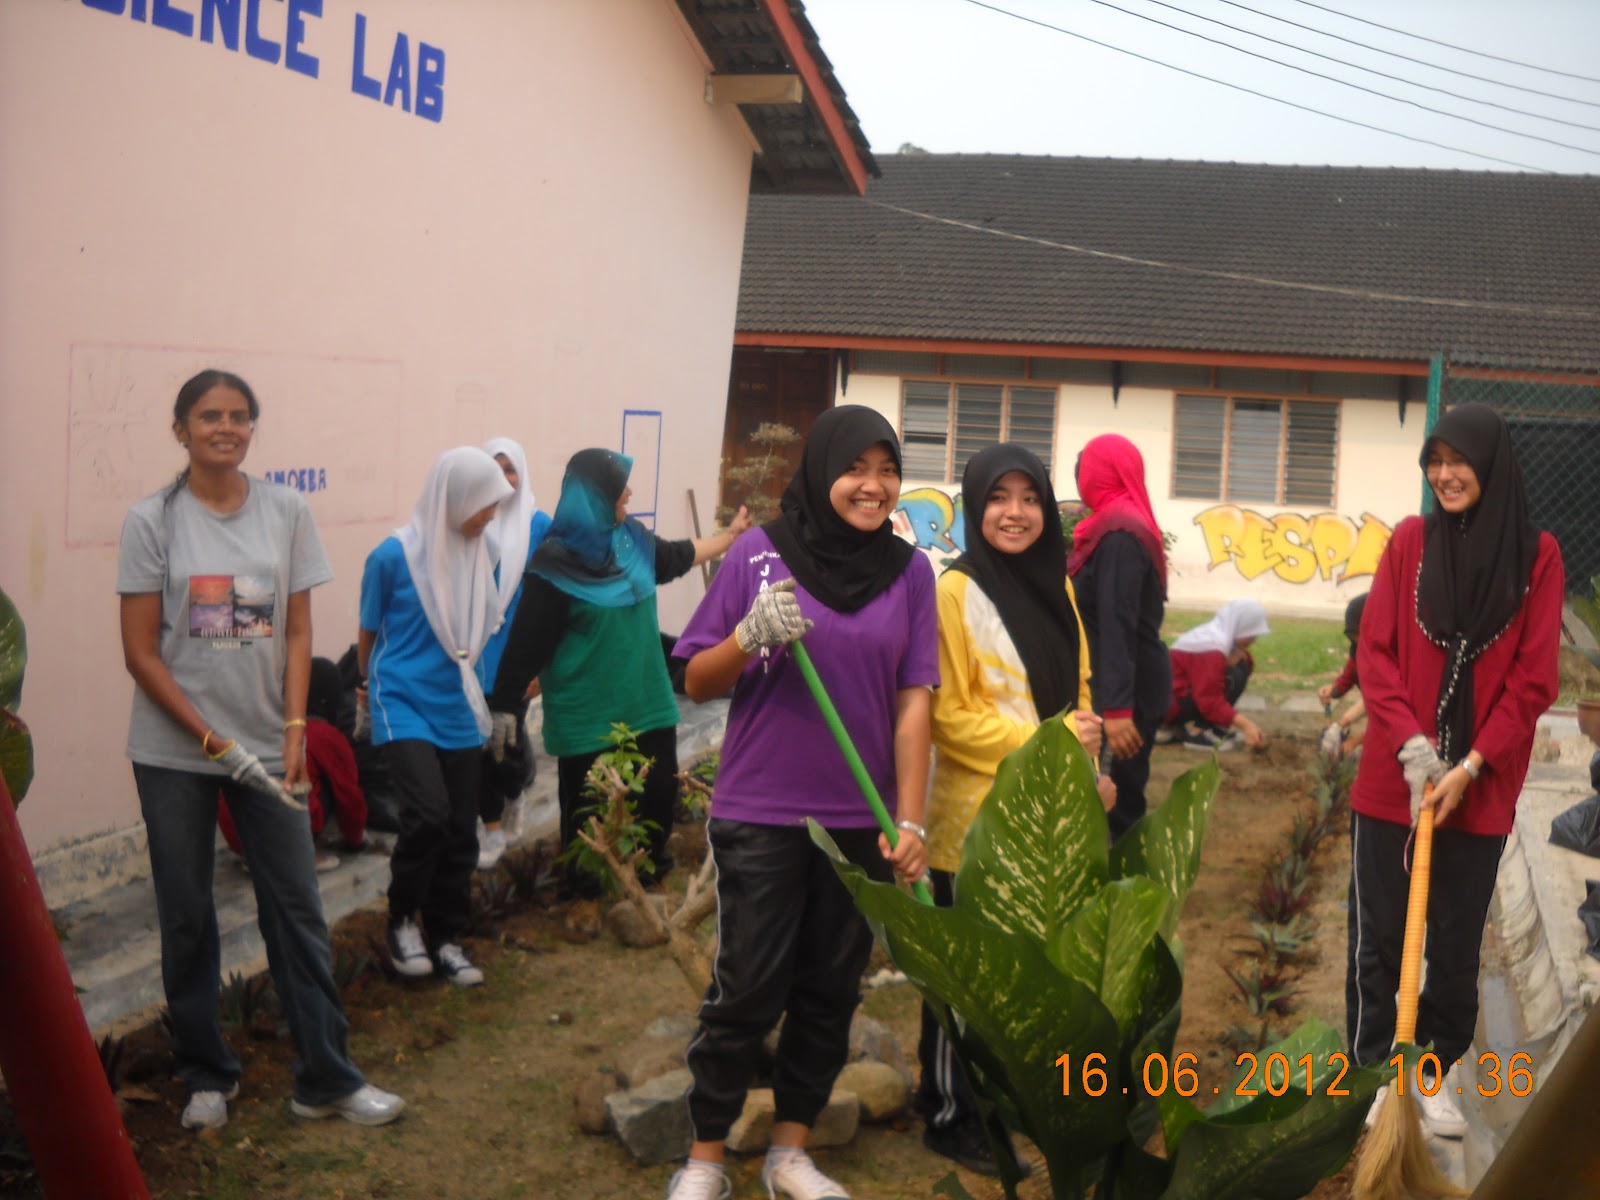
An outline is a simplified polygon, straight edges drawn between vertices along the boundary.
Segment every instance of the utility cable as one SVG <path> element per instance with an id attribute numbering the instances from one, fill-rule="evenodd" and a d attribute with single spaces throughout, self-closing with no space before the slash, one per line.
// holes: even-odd
<path id="1" fill-rule="evenodd" d="M 1541 65 L 1533 64 L 1454 44 L 1383 24 L 1307 0 L 1296 0 L 1296 2 L 1354 21 L 1390 32 L 1397 33 L 1446 48 L 1525 68 L 1589 83 L 1600 83 L 1600 78 L 1585 76 Z M 1589 103 L 1585 101 L 1574 101 L 1578 103 Z"/>
<path id="2" fill-rule="evenodd" d="M 1549 317 L 1561 317 L 1600 320 L 1600 311 L 1594 310 L 1388 292 L 1329 284 L 1319 284 L 1202 267 L 1134 256 L 1004 230 L 908 208 L 867 196 L 861 202 L 878 208 L 914 218 L 986 235 L 1105 260 L 1208 278 L 1366 300 Z"/>
<path id="3" fill-rule="evenodd" d="M 1531 111 L 1468 95 L 1323 53 L 1243 27 L 1194 12 L 1163 0 L 1146 0 L 1149 3 L 1311 56 L 1407 85 L 1441 94 L 1456 99 L 1519 115 L 1593 132 L 1600 132 L 1600 127 Z M 1312 26 L 1300 24 L 1232 0 L 1217 1 L 1256 15 L 1280 21 L 1300 29 L 1348 43 L 1375 52 L 1491 84 L 1498 82 L 1363 43 L 1340 37 Z M 1600 102 L 1572 101 L 1599 108 Z"/>
<path id="4" fill-rule="evenodd" d="M 1414 100 L 1394 95 L 1306 67 L 1284 61 L 1172 23 L 1123 7 L 1108 0 L 1088 0 L 1088 2 L 1245 55 L 1256 59 L 1363 92 L 1372 96 L 1417 108 L 1423 111 L 1472 124 L 1494 131 L 1541 142 L 1564 149 L 1600 156 L 1600 150 L 1569 143 L 1458 114 Z M 1151 0 L 1165 7 L 1175 7 L 1160 0 Z"/>
<path id="5" fill-rule="evenodd" d="M 1548 169 L 1440 142 L 1332 113 L 1238 84 L 1211 76 L 1058 26 L 999 7 L 981 0 L 964 0 L 969 4 L 1043 28 L 1082 40 L 1091 44 L 1196 78 L 1306 112 L 1326 117 L 1347 124 L 1456 153 L 1529 171 L 1551 173 Z"/>

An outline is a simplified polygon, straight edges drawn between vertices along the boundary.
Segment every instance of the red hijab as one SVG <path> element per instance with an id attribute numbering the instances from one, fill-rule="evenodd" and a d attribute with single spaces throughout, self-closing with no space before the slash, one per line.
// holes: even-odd
<path id="1" fill-rule="evenodd" d="M 1076 576 L 1106 534 L 1118 531 L 1132 533 L 1144 547 L 1156 569 L 1165 596 L 1167 584 L 1167 565 L 1162 536 L 1146 491 L 1142 454 L 1130 440 L 1118 434 L 1104 434 L 1091 439 L 1081 450 L 1076 469 L 1079 496 L 1092 512 L 1076 525 L 1067 564 L 1068 573 Z"/>

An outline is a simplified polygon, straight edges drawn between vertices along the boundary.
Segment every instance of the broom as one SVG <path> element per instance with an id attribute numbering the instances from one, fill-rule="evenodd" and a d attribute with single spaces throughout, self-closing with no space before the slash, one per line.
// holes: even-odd
<path id="1" fill-rule="evenodd" d="M 899 833 L 819 677 L 812 660 L 800 641 L 789 642 L 789 648 L 825 721 L 848 764 L 859 788 L 874 814 L 878 824 L 892 848 L 898 844 Z M 932 906 L 933 898 L 925 883 L 918 881 L 913 886 L 913 892 L 922 903 Z"/>
<path id="2" fill-rule="evenodd" d="M 1464 1197 L 1469 1195 L 1441 1174 L 1428 1148 L 1414 1093 L 1405 1089 L 1404 1066 L 1364 1140 L 1353 1182 L 1354 1200 L 1426 1200 L 1433 1197 Z M 1413 1043 L 1415 1038 L 1430 882 L 1433 823 L 1432 783 L 1425 786 L 1414 844 L 1398 996 L 1395 1043 Z"/>

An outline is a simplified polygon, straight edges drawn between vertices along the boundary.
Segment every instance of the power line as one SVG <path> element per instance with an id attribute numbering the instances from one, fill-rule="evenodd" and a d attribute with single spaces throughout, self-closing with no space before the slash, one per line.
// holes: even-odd
<path id="1" fill-rule="evenodd" d="M 1058 26 L 998 7 L 983 0 L 964 0 L 969 4 L 1046 29 L 1079 39 L 1110 50 L 1199 79 L 1303 111 L 1362 128 L 1460 154 L 1525 170 L 1548 173 L 1548 169 L 1443 143 L 1342 116 L 1201 73 Z"/>
<path id="2" fill-rule="evenodd" d="M 1216 25 L 1312 56 L 1408 85 L 1442 94 L 1456 99 L 1497 109 L 1511 113 L 1594 132 L 1600 132 L 1600 127 L 1551 116 L 1463 94 L 1322 53 L 1167 3 L 1163 0 L 1147 0 L 1152 3 Z M 1307 31 L 1368 50 L 1484 83 L 1495 84 L 1499 82 L 1333 34 L 1315 27 L 1295 22 L 1232 0 L 1218 0 L 1218 2 Z M 1570 102 L 1600 108 L 1600 102 L 1572 100 Z M 1554 95 L 1530 89 L 1518 89 L 1549 97 Z M 1554 96 L 1562 101 L 1570 98 Z"/>
<path id="3" fill-rule="evenodd" d="M 1296 0 L 1296 2 L 1357 22 L 1450 49 L 1529 69 L 1590 83 L 1600 83 L 1600 79 L 1580 75 L 1545 66 L 1529 63 L 1450 43 L 1373 21 L 1307 0 Z M 1589 103 L 1585 101 L 1574 101 L 1578 103 Z"/>
<path id="4" fill-rule="evenodd" d="M 917 210 L 868 197 L 859 202 L 889 211 L 930 222 L 981 234 L 1110 261 L 1208 278 L 1366 300 L 1445 307 L 1458 309 L 1540 316 L 1600 320 L 1600 311 L 1587 309 L 1381 291 L 1333 284 L 1322 284 L 1197 266 L 1124 254 L 1015 232 Z"/>
<path id="5" fill-rule="evenodd" d="M 1600 151 L 1458 114 L 1414 100 L 1391 94 L 1232 44 L 1224 40 L 1123 7 L 1108 0 L 1088 0 L 1088 2 L 1245 55 L 1256 59 L 1363 92 L 1379 98 L 1414 107 L 1433 114 L 1469 123 L 1498 132 L 1542 142 L 1561 148 L 1588 154 L 1600 155 Z M 1151 0 L 1167 8 L 1176 7 L 1161 0 Z"/>

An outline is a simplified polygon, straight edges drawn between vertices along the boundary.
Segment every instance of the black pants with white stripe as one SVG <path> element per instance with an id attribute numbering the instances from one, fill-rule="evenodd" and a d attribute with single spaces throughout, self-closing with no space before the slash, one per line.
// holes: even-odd
<path id="1" fill-rule="evenodd" d="M 1432 1044 L 1445 1069 L 1467 1052 L 1474 1034 L 1478 1007 L 1478 976 L 1482 938 L 1505 838 L 1467 833 L 1447 827 L 1435 829 L 1425 952 L 1425 980 L 1418 1011 L 1416 1044 Z M 1347 1038 L 1356 1065 L 1379 1065 L 1391 1057 L 1410 876 L 1410 828 L 1355 812 L 1352 829 L 1352 862 L 1347 969 Z"/>
<path id="2" fill-rule="evenodd" d="M 860 999 L 860 979 L 870 957 L 873 936 L 826 856 L 812 844 L 805 828 L 712 819 L 707 832 L 717 868 L 718 946 L 711 983 L 699 1012 L 700 1028 L 688 1046 L 687 1064 L 694 1078 L 688 1106 L 695 1141 L 723 1141 L 741 1111 L 768 1032 L 783 1018 L 772 1079 L 776 1121 L 814 1125 L 848 1056 L 851 1020 Z M 878 849 L 877 829 L 833 829 L 829 831 L 842 853 L 876 880 L 892 880 L 893 871 Z"/>
<path id="3" fill-rule="evenodd" d="M 921 1005 L 921 1031 L 918 1048 L 921 1076 L 914 1106 L 929 1127 L 943 1129 L 978 1120 L 979 1114 L 971 1086 L 953 1052 L 951 1044 L 926 1002 Z M 940 907 L 952 907 L 954 873 L 931 869 L 929 873 L 935 904 Z"/>

